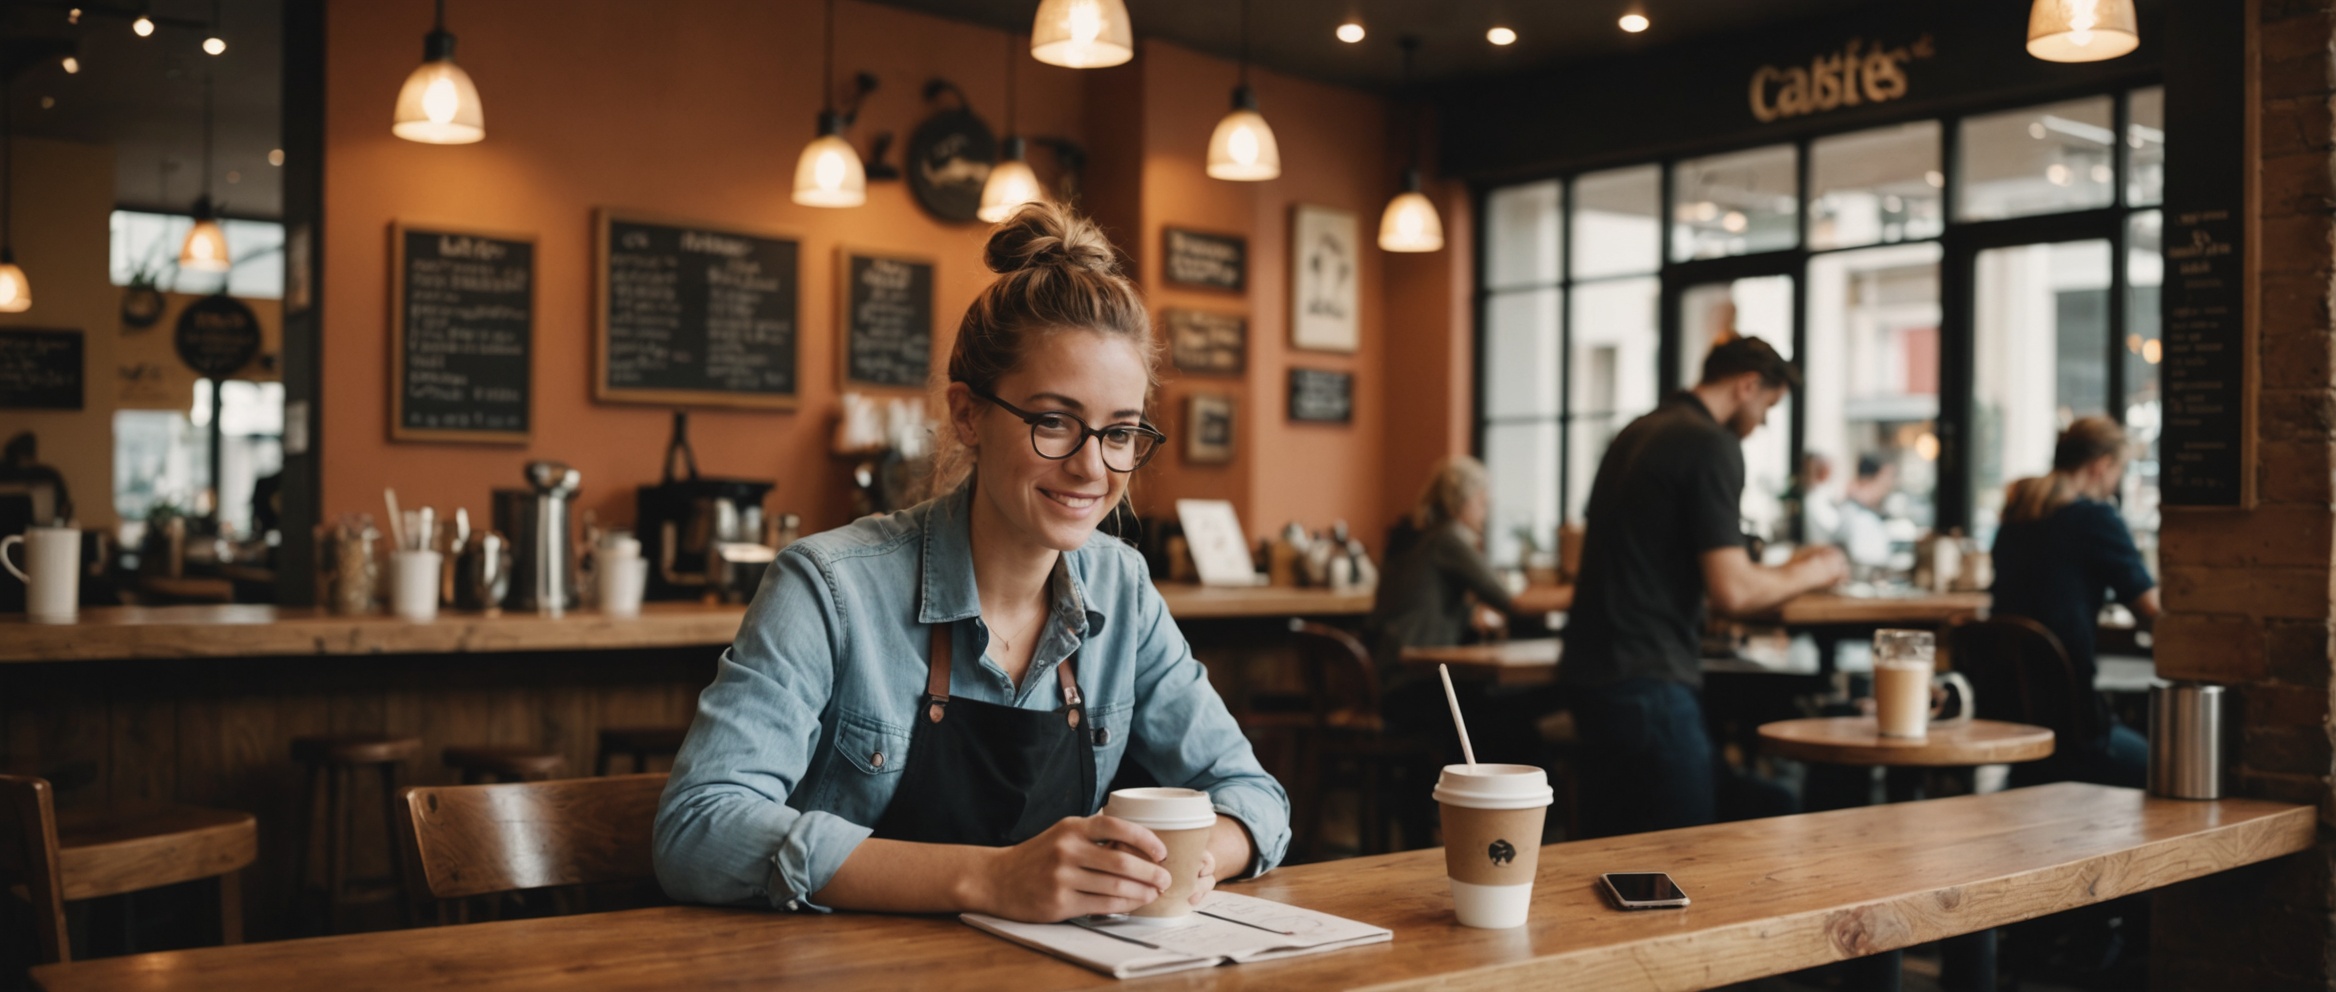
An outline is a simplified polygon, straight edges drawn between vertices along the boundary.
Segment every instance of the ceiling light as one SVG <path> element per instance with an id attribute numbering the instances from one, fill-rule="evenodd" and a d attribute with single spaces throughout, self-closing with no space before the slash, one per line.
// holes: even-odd
<path id="1" fill-rule="evenodd" d="M 82 8 L 78 7 L 73 7 L 68 9 L 68 25 L 76 25 L 80 22 L 83 12 Z"/>
<path id="2" fill-rule="evenodd" d="M 484 138 L 482 102 L 471 79 L 453 60 L 456 38 L 444 29 L 444 0 L 437 0 L 433 30 L 425 36 L 424 61 L 406 78 L 394 105 L 392 133 L 398 137 L 422 143 L 461 144 L 477 142 Z"/>
<path id="3" fill-rule="evenodd" d="M 1280 171 L 1278 144 L 1270 126 L 1259 112 L 1255 95 L 1247 79 L 1249 33 L 1248 26 L 1248 2 L 1241 4 L 1241 56 L 1239 81 L 1232 93 L 1232 108 L 1213 130 L 1206 156 L 1206 173 L 1213 178 L 1234 181 L 1263 181 L 1278 178 Z"/>
<path id="4" fill-rule="evenodd" d="M 60 62 L 62 68 L 68 74 L 77 74 L 80 70 L 81 66 L 79 60 L 74 56 L 69 55 L 63 57 Z"/>
<path id="5" fill-rule="evenodd" d="M 1513 44 L 1517 39 L 1516 31 L 1504 26 L 1496 26 L 1487 31 L 1486 37 L 1489 42 L 1496 46 L 1507 46 Z"/>
<path id="6" fill-rule="evenodd" d="M 202 48 L 208 54 L 215 56 L 223 54 L 227 47 L 223 39 L 216 36 L 209 36 L 203 41 Z"/>
<path id="7" fill-rule="evenodd" d="M 284 151 L 279 148 L 277 149 L 271 149 L 267 156 L 267 160 L 271 166 L 280 166 L 284 163 L 285 157 Z"/>
<path id="8" fill-rule="evenodd" d="M 1730 233 L 1741 233 L 1746 230 L 1748 223 L 1747 215 L 1739 211 L 1730 210 L 1721 217 L 1721 228 Z"/>
<path id="9" fill-rule="evenodd" d="M 2163 357 L 2163 345 L 2159 339 L 2149 339 L 2142 344 L 2141 355 L 2145 363 L 2153 365 L 2160 364 Z"/>
<path id="10" fill-rule="evenodd" d="M 808 206 L 836 208 L 856 207 L 866 203 L 866 179 L 864 166 L 856 150 L 841 136 L 849 121 L 834 109 L 832 83 L 834 76 L 833 43 L 836 16 L 834 0 L 828 0 L 826 7 L 826 52 L 823 62 L 823 109 L 818 118 L 819 135 L 805 147 L 798 160 L 792 194 L 793 203 Z"/>
<path id="11" fill-rule="evenodd" d="M 1411 159 L 1403 177 L 1403 190 L 1390 200 L 1383 212 L 1378 240 L 1379 248 L 1387 252 L 1419 253 L 1440 251 L 1444 246 L 1443 227 L 1434 203 L 1424 194 L 1420 166 L 1420 146 L 1418 122 L 1414 110 L 1412 118 L 1406 121 Z M 1416 36 L 1405 36 L 1401 41 L 1401 89 L 1408 90 L 1415 56 L 1420 43 Z"/>
<path id="12" fill-rule="evenodd" d="M 1045 199 L 1043 188 L 1026 160 L 1026 141 L 1016 132 L 1017 89 L 1016 85 L 1018 54 L 1015 50 L 1018 39 L 1009 35 L 1007 46 L 1005 136 L 1001 160 L 993 165 L 984 182 L 976 217 L 985 222 L 998 224 L 1011 216 L 1025 204 Z"/>
<path id="13" fill-rule="evenodd" d="M 210 194 L 210 175 L 213 134 L 213 89 L 211 76 L 206 72 L 204 83 L 204 166 L 202 189 L 192 211 L 194 223 L 183 242 L 178 264 L 182 270 L 225 273 L 232 265 L 227 239 Z"/>
<path id="14" fill-rule="evenodd" d="M 1924 173 L 1924 182 L 1932 188 L 1943 188 L 1945 184 L 1943 173 L 1937 170 L 1929 170 Z"/>
<path id="15" fill-rule="evenodd" d="M 1041 0 L 1032 28 L 1031 53 L 1038 61 L 1068 68 L 1101 68 L 1123 64 L 1133 58 L 1132 28 L 1123 0 Z"/>
<path id="16" fill-rule="evenodd" d="M 2045 175 L 2049 182 L 2057 186 L 2068 186 L 2072 180 L 2071 172 L 2067 165 L 2060 163 L 2053 163 L 2046 168 Z"/>
<path id="17" fill-rule="evenodd" d="M 1618 25 L 1623 32 L 1636 34 L 1646 31 L 1650 26 L 1650 21 L 1645 15 L 1635 12 L 1622 15 L 1618 21 Z"/>
<path id="18" fill-rule="evenodd" d="M 24 312 L 32 306 L 28 276 L 15 262 L 12 249 L 12 166 L 13 162 L 12 101 L 4 80 L 0 82 L 0 312 Z"/>
<path id="19" fill-rule="evenodd" d="M 150 17 L 142 15 L 132 22 L 133 32 L 139 37 L 149 37 L 155 32 L 155 25 Z"/>
<path id="20" fill-rule="evenodd" d="M 1361 42 L 1366 36 L 1365 27 L 1357 21 L 1350 20 L 1338 26 L 1335 32 L 1337 39 L 1345 43 L 1352 44 Z"/>
<path id="21" fill-rule="evenodd" d="M 2133 0 L 2035 0 L 2031 8 L 2026 51 L 2041 60 L 2066 63 L 2100 61 L 2119 57 L 2134 51 L 2139 44 Z"/>

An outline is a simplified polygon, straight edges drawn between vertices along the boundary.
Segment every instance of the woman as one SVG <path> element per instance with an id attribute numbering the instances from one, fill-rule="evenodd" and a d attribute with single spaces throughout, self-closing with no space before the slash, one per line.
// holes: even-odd
<path id="1" fill-rule="evenodd" d="M 1094 531 L 1165 437 L 1144 423 L 1159 358 L 1145 308 L 1094 225 L 1056 207 L 1030 204 L 992 233 L 984 261 L 1001 276 L 966 311 L 948 364 L 946 464 L 966 480 L 938 499 L 796 542 L 779 557 L 701 703 L 656 820 L 655 869 L 669 895 L 688 902 L 926 913 L 972 911 L 1036 923 L 1134 909 L 1169 888 L 1163 844 L 1147 829 L 1096 812 L 1120 763 L 1131 758 L 1163 783 L 1208 791 L 1221 813 L 1194 897 L 1210 889 L 1219 870 L 1253 877 L 1277 864 L 1288 842 L 1288 797 L 1259 764 L 1176 628 L 1135 550 Z"/>
<path id="2" fill-rule="evenodd" d="M 2002 523 L 1994 543 L 1993 611 L 2033 619 L 2056 635 L 2067 652 L 2080 685 L 2092 686 L 2095 676 L 2094 636 L 2097 617 L 2110 593 L 2145 620 L 2160 613 L 2160 594 L 2112 500 L 2124 473 L 2126 437 L 2121 427 L 2105 417 L 2079 418 L 2059 437 L 2050 474 L 2013 483 L 2007 490 Z M 2139 733 L 2116 722 L 2098 693 L 2087 701 L 2108 733 L 2090 741 L 2065 741 L 2053 758 L 2034 767 L 2015 766 L 2015 777 L 2025 781 L 2073 780 L 2140 787 L 2146 778 L 2147 742 Z"/>
<path id="3" fill-rule="evenodd" d="M 1408 677 L 1400 663 L 1402 648 L 1458 645 L 1471 626 L 1471 595 L 1478 604 L 1502 613 L 1550 612 L 1570 607 L 1570 592 L 1562 589 L 1533 589 L 1512 597 L 1480 550 L 1489 513 L 1489 481 L 1485 467 L 1474 458 L 1458 455 L 1439 464 L 1423 490 L 1414 511 L 1397 527 L 1388 547 L 1387 565 L 1376 593 L 1372 620 L 1374 657 L 1388 686 L 1398 685 Z"/>

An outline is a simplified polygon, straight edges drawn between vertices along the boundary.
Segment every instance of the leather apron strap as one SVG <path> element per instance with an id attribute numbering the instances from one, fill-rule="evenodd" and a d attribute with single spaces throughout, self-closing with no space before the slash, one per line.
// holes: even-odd
<path id="1" fill-rule="evenodd" d="M 927 717 L 931 723 L 940 723 L 944 719 L 948 702 L 953 660 L 953 625 L 950 621 L 930 624 L 927 696 Z M 1058 682 L 1063 696 L 1068 725 L 1076 729 L 1082 723 L 1083 699 L 1076 682 L 1075 657 L 1066 659 L 1056 667 Z"/>

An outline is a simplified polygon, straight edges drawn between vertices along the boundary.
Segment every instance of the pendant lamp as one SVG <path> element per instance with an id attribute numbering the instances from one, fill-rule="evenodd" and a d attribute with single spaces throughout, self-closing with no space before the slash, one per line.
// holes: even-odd
<path id="1" fill-rule="evenodd" d="M 1001 160 L 992 167 L 984 184 L 977 217 L 984 222 L 997 223 L 1006 219 L 1024 204 L 1045 199 L 1044 192 L 1026 159 L 1026 141 L 1015 131 L 1017 39 L 1009 35 L 1006 81 L 1006 131 Z"/>
<path id="2" fill-rule="evenodd" d="M 795 173 L 792 200 L 799 205 L 834 208 L 855 207 L 864 204 L 866 197 L 866 178 L 863 164 L 856 151 L 842 136 L 846 123 L 844 116 L 835 110 L 833 96 L 835 9 L 834 0 L 826 3 L 825 54 L 823 62 L 823 109 L 818 118 L 819 135 L 805 147 L 799 158 Z"/>
<path id="3" fill-rule="evenodd" d="M 1443 231 L 1439 215 L 1433 203 L 1423 192 L 1419 162 L 1418 127 L 1415 119 L 1408 129 L 1412 146 L 1411 165 L 1406 169 L 1403 190 L 1390 201 L 1383 213 L 1378 242 L 1383 251 L 1417 253 L 1440 251 L 1444 246 Z M 1403 57 L 1402 81 L 1407 89 L 1413 58 L 1419 43 L 1417 37 L 1407 36 L 1401 42 Z"/>
<path id="4" fill-rule="evenodd" d="M 433 30 L 425 36 L 424 61 L 408 76 L 396 101 L 392 132 L 398 137 L 422 143 L 443 144 L 462 144 L 478 142 L 484 138 L 482 102 L 471 79 L 453 60 L 456 38 L 444 29 L 444 0 L 437 0 Z"/>
<path id="5" fill-rule="evenodd" d="M 226 236 L 210 194 L 211 182 L 213 127 L 212 77 L 205 73 L 203 122 L 204 142 L 202 186 L 192 211 L 194 223 L 182 245 L 178 263 L 180 270 L 225 273 L 232 265 Z"/>
<path id="6" fill-rule="evenodd" d="M 12 164 L 13 138 L 12 131 L 13 103 L 11 89 L 0 84 L 0 312 L 15 313 L 29 310 L 32 300 L 29 281 L 24 272 L 14 261 L 12 247 Z"/>
<path id="7" fill-rule="evenodd" d="M 2132 0 L 2034 0 L 2030 13 L 2027 50 L 2032 56 L 2047 61 L 2069 63 L 2099 61 L 2116 58 L 2134 51 L 2138 45 L 2137 18 Z"/>
<path id="8" fill-rule="evenodd" d="M 1132 29 L 1124 0 L 1042 0 L 1035 15 L 1031 43 L 1031 55 L 1040 62 L 1073 69 L 1101 68 L 1124 64 L 1134 57 Z"/>
<path id="9" fill-rule="evenodd" d="M 1248 1 L 1244 0 L 1241 7 L 1241 36 L 1242 50 L 1239 81 L 1232 95 L 1232 109 L 1217 125 L 1211 137 L 1206 158 L 1206 173 L 1213 178 L 1234 181 L 1263 181 L 1278 178 L 1280 171 L 1278 148 L 1273 132 L 1258 110 L 1256 99 L 1247 79 L 1248 55 Z"/>

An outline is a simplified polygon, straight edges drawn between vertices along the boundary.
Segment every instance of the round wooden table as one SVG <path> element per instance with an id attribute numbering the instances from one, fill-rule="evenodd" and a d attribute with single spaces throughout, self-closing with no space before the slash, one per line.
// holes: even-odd
<path id="1" fill-rule="evenodd" d="M 2049 757 L 2054 751 L 2054 732 L 2045 727 L 1982 719 L 1954 725 L 1932 725 L 1925 739 L 1882 738 L 1875 717 L 1859 716 L 1798 719 L 1766 723 L 1757 730 L 1767 752 L 1804 761 L 1846 765 L 1894 767 L 1949 767 L 2034 761 Z"/>

